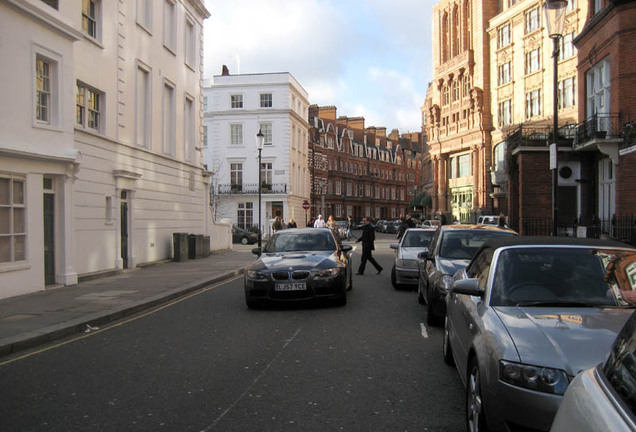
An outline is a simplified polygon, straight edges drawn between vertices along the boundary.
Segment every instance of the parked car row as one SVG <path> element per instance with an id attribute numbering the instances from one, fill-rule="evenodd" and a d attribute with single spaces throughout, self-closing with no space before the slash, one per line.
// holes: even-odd
<path id="1" fill-rule="evenodd" d="M 633 312 L 636 301 L 636 250 L 623 244 L 592 239 L 521 237 L 511 230 L 489 223 L 409 229 L 401 240 L 390 245 L 396 252 L 391 280 L 395 289 L 417 287 L 419 302 L 427 305 L 427 324 L 444 326 L 442 355 L 445 362 L 456 367 L 466 391 L 465 419 L 467 431 L 592 431 L 605 430 L 636 431 L 636 316 Z"/>

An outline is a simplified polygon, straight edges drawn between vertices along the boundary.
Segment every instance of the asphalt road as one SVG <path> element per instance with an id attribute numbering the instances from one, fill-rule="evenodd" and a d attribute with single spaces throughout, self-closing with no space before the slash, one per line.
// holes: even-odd
<path id="1" fill-rule="evenodd" d="M 180 301 L 89 334 L 0 367 L 0 431 L 321 431 L 463 431 L 463 388 L 455 370 L 443 364 L 441 352 L 441 329 L 425 327 L 425 308 L 419 305 L 413 292 L 395 291 L 390 284 L 390 269 L 393 256 L 388 244 L 391 236 L 377 242 L 375 255 L 386 270 L 378 277 L 370 270 L 363 276 L 354 276 L 354 287 L 344 308 L 320 304 L 250 310 L 245 307 L 241 279 L 206 289 Z M 359 253 L 353 264 L 359 264 Z"/>

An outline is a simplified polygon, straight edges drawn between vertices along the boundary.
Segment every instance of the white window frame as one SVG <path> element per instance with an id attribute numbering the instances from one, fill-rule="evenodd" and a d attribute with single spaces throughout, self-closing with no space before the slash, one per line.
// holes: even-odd
<path id="1" fill-rule="evenodd" d="M 525 115 L 527 120 L 533 117 L 540 116 L 542 111 L 541 108 L 541 89 L 536 89 L 525 93 Z"/>
<path id="2" fill-rule="evenodd" d="M 507 62 L 499 65 L 498 68 L 498 85 L 502 85 L 510 83 L 512 80 L 511 66 L 511 62 L 509 61 Z"/>
<path id="3" fill-rule="evenodd" d="M 577 94 L 576 77 L 572 76 L 558 82 L 558 105 L 559 109 L 570 107 L 576 105 L 576 96 Z"/>
<path id="4" fill-rule="evenodd" d="M 164 79 L 162 89 L 162 152 L 174 157 L 176 152 L 176 86 L 175 84 L 168 80 Z"/>
<path id="5" fill-rule="evenodd" d="M 540 60 L 541 54 L 540 48 L 536 48 L 525 53 L 525 71 L 526 75 L 540 71 L 541 64 Z"/>
<path id="6" fill-rule="evenodd" d="M 498 114 L 499 126 L 504 126 L 512 124 L 512 100 L 508 99 L 509 100 L 501 101 L 499 104 Z"/>
<path id="7" fill-rule="evenodd" d="M 230 162 L 230 182 L 231 186 L 242 186 L 243 182 L 243 162 Z"/>
<path id="8" fill-rule="evenodd" d="M 511 44 L 511 28 L 510 23 L 507 23 L 498 28 L 498 48 L 502 48 Z"/>
<path id="9" fill-rule="evenodd" d="M 273 179 L 273 163 L 268 161 L 262 161 L 261 164 L 261 183 L 264 183 L 272 185 Z"/>
<path id="10" fill-rule="evenodd" d="M 27 257 L 27 213 L 26 209 L 27 197 L 26 177 L 10 174 L 2 174 L 0 177 L 7 186 L 5 191 L 0 190 L 0 251 L 0 266 L 11 265 L 17 262 L 21 262 L 26 261 Z M 22 184 L 21 202 L 17 199 L 16 194 L 15 183 Z M 16 257 L 18 249 L 18 239 L 21 239 L 21 244 L 22 255 Z M 21 214 L 22 220 L 20 224 L 16 223 L 16 215 Z M 6 260 L 2 256 L 6 252 Z M 6 200 L 2 198 L 5 195 Z"/>
<path id="11" fill-rule="evenodd" d="M 266 93 L 261 93 L 260 96 L 260 107 L 263 108 L 272 108 L 273 106 L 273 95 L 270 91 Z"/>
<path id="12" fill-rule="evenodd" d="M 101 41 L 102 37 L 102 16 L 101 12 L 102 4 L 101 0 L 82 0 L 82 30 L 84 34 L 88 36 L 88 37 L 97 41 Z M 92 33 L 85 23 L 92 23 L 94 27 Z M 89 6 L 87 11 L 85 6 Z M 91 11 L 91 5 L 93 6 Z"/>
<path id="13" fill-rule="evenodd" d="M 230 97 L 230 108 L 233 109 L 243 109 L 244 107 L 243 98 L 243 94 L 231 94 Z"/>
<path id="14" fill-rule="evenodd" d="M 60 55 L 40 46 L 34 45 L 33 58 L 33 125 L 37 127 L 59 129 L 61 125 L 61 109 L 60 90 L 61 86 L 60 77 L 60 66 L 62 63 L 62 58 Z M 40 62 L 48 66 L 48 71 L 47 86 L 39 86 L 38 66 Z M 46 108 L 46 115 L 41 115 L 41 106 Z M 44 106 L 39 104 L 43 97 L 46 99 Z"/>
<path id="15" fill-rule="evenodd" d="M 607 57 L 597 63 L 586 72 L 586 95 L 587 99 L 586 110 L 586 117 L 589 118 L 597 114 L 603 114 L 609 112 L 611 97 L 610 74 L 610 67 L 609 58 Z"/>
<path id="16" fill-rule="evenodd" d="M 194 98 L 186 93 L 184 100 L 184 135 L 185 157 L 187 161 L 194 162 L 195 160 L 196 141 L 195 124 L 195 113 Z"/>
<path id="17" fill-rule="evenodd" d="M 230 123 L 230 146 L 243 146 L 243 124 L 239 123 Z"/>
<path id="18" fill-rule="evenodd" d="M 174 0 L 164 0 L 163 35 L 163 46 L 174 54 L 176 54 L 177 36 L 177 7 Z"/>
<path id="19" fill-rule="evenodd" d="M 573 43 L 573 39 L 576 37 L 576 31 L 567 34 L 559 38 L 559 60 L 564 60 L 575 56 L 577 52 L 576 48 Z"/>
<path id="20" fill-rule="evenodd" d="M 535 31 L 539 29 L 541 25 L 541 15 L 539 7 L 535 7 L 525 12 L 525 35 Z"/>
<path id="21" fill-rule="evenodd" d="M 263 123 L 259 123 L 259 129 L 264 136 L 264 145 L 272 145 L 273 143 L 273 127 L 271 122 L 265 122 Z"/>
<path id="22" fill-rule="evenodd" d="M 87 130 L 92 130 L 99 133 L 103 132 L 105 99 L 104 93 L 80 81 L 76 81 L 76 118 L 75 125 Z M 89 97 L 92 93 L 93 97 Z M 81 117 L 77 115 L 81 113 Z"/>
<path id="23" fill-rule="evenodd" d="M 137 60 L 136 86 L 135 107 L 135 143 L 141 147 L 151 148 L 152 130 L 151 106 L 152 102 L 152 69 Z"/>
<path id="24" fill-rule="evenodd" d="M 195 21 L 186 15 L 185 19 L 184 32 L 184 60 L 185 64 L 193 70 L 196 70 L 197 62 L 197 48 L 196 25 Z"/>
<path id="25" fill-rule="evenodd" d="M 154 0 L 136 0 L 136 23 L 141 27 L 148 32 L 152 34 L 153 26 L 152 16 L 153 14 L 153 4 Z"/>

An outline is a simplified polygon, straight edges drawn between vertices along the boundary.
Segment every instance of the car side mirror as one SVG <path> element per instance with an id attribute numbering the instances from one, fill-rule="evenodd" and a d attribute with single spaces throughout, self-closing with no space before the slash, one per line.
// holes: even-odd
<path id="1" fill-rule="evenodd" d="M 479 279 L 472 278 L 470 279 L 464 279 L 456 281 L 451 285 L 450 292 L 456 294 L 462 294 L 481 297 L 483 298 L 485 294 L 484 290 L 479 288 Z"/>
<path id="2" fill-rule="evenodd" d="M 428 247 L 419 253 L 418 254 L 418 258 L 422 260 L 429 260 L 434 261 L 434 256 L 431 251 Z"/>
<path id="3" fill-rule="evenodd" d="M 390 247 L 391 249 L 395 249 L 395 250 L 399 249 L 399 243 L 390 243 Z"/>
<path id="4" fill-rule="evenodd" d="M 344 253 L 346 253 L 350 252 L 353 248 L 353 247 L 354 246 L 346 244 L 348 245 L 343 245 L 340 247 L 340 251 Z"/>
<path id="5" fill-rule="evenodd" d="M 256 247 L 251 250 L 252 253 L 259 256 L 262 254 L 262 248 L 260 247 Z"/>

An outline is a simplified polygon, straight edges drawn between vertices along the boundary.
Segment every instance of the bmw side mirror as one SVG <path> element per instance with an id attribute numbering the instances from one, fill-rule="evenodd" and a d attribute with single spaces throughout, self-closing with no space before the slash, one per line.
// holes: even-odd
<path id="1" fill-rule="evenodd" d="M 393 249 L 397 249 L 395 250 L 399 249 L 399 243 L 390 243 L 390 248 Z"/>
<path id="2" fill-rule="evenodd" d="M 255 247 L 257 248 L 253 248 L 251 252 L 256 255 L 260 256 L 262 252 L 262 248 L 260 247 Z"/>

